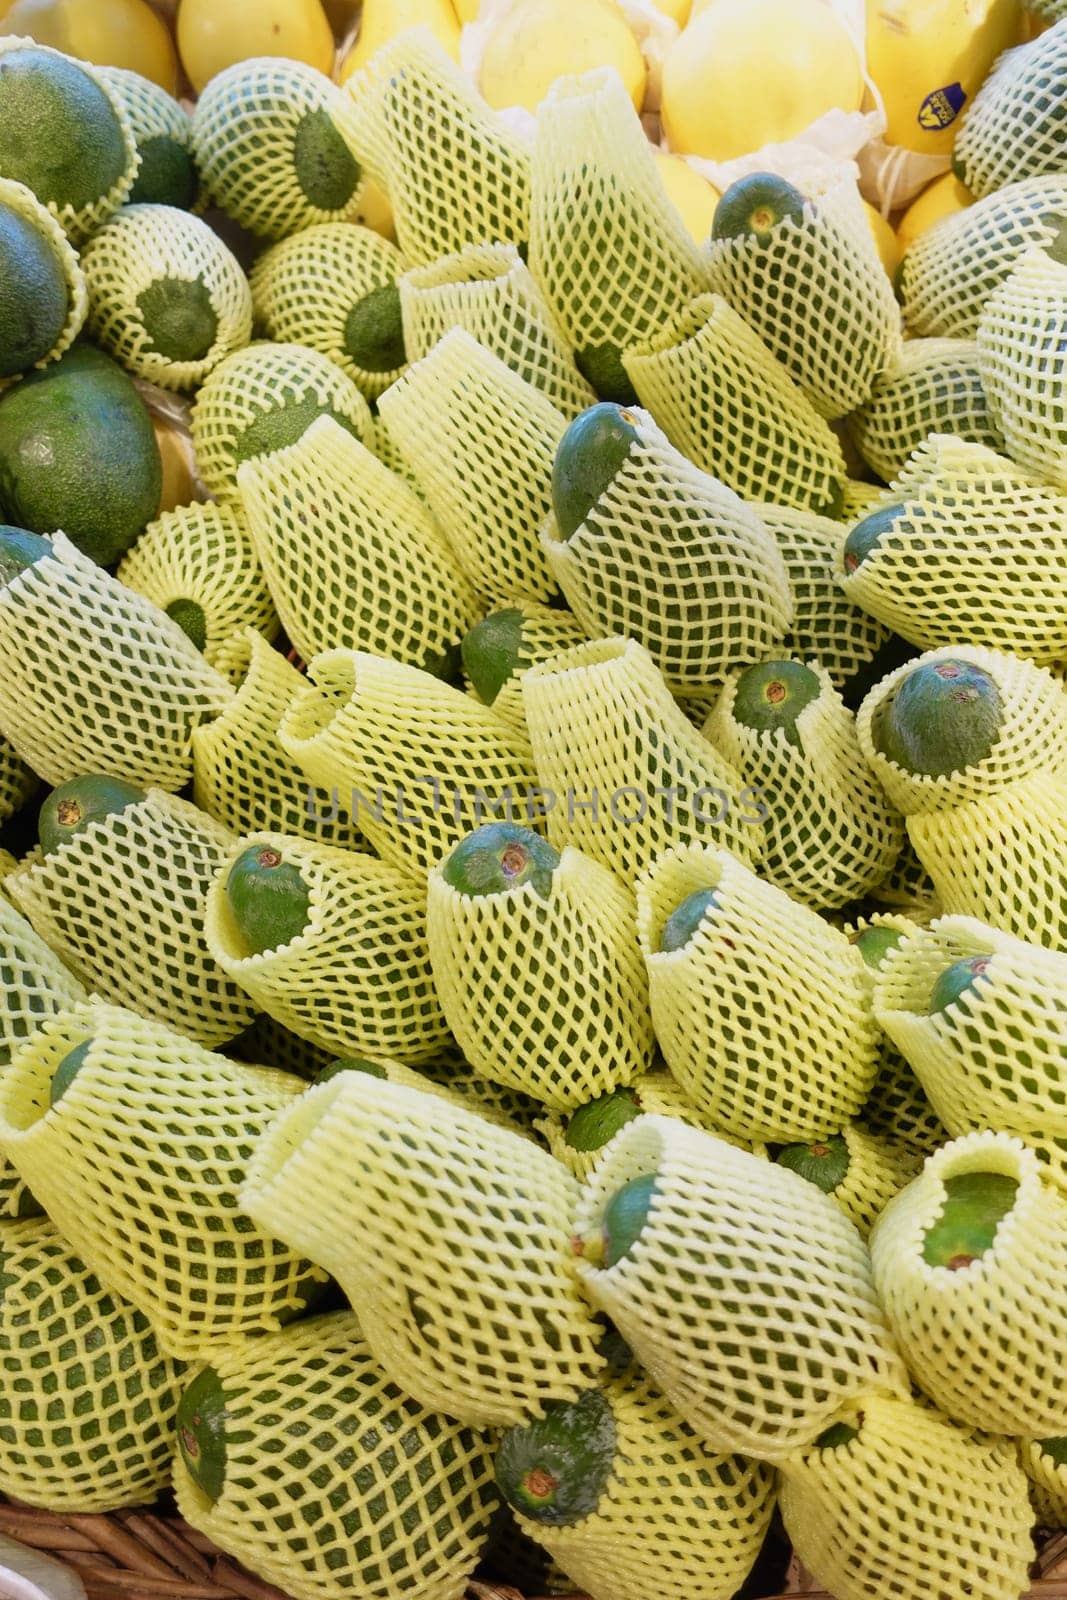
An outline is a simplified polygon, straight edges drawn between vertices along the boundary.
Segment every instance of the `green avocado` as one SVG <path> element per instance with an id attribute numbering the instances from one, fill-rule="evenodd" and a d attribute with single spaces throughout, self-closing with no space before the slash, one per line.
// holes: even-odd
<path id="1" fill-rule="evenodd" d="M 16 527 L 0 526 L 0 587 L 6 587 L 23 572 L 50 553 L 52 547 L 49 541 L 38 535 Z"/>
<path id="2" fill-rule="evenodd" d="M 469 835 L 457 845 L 445 862 L 442 871 L 445 882 L 460 893 L 473 896 L 497 895 L 531 883 L 539 895 L 546 899 L 551 891 L 553 873 L 560 863 L 559 853 L 536 832 L 517 824 L 504 822 L 485 825 Z"/>
<path id="3" fill-rule="evenodd" d="M 156 134 L 137 143 L 140 164 L 128 204 L 149 203 L 160 204 L 187 211 L 192 209 L 199 194 L 199 176 L 192 151 L 184 144 L 168 134 Z"/>
<path id="4" fill-rule="evenodd" d="M 314 394 L 298 400 L 284 401 L 256 416 L 233 441 L 233 456 L 235 465 L 284 449 L 298 442 L 319 417 L 328 415 L 354 437 L 359 438 L 359 432 L 352 419 L 323 404 Z"/>
<path id="5" fill-rule="evenodd" d="M 1067 1437 L 1060 1437 L 1038 1441 L 1038 1447 L 1041 1452 L 1049 1456 L 1057 1467 L 1067 1466 Z"/>
<path id="6" fill-rule="evenodd" d="M 648 1220 L 652 1201 L 658 1193 L 658 1183 L 656 1173 L 635 1178 L 624 1184 L 609 1200 L 603 1213 L 602 1232 L 604 1252 L 603 1267 L 612 1268 L 629 1253 L 640 1236 Z"/>
<path id="7" fill-rule="evenodd" d="M 218 318 L 207 284 L 200 278 L 163 277 L 153 280 L 136 297 L 145 336 L 151 349 L 166 360 L 179 363 L 200 361 L 208 355 L 217 340 Z"/>
<path id="8" fill-rule="evenodd" d="M 527 1425 L 510 1428 L 501 1439 L 495 1462 L 496 1482 L 505 1501 L 522 1516 L 547 1526 L 570 1526 L 595 1513 L 613 1470 L 616 1450 L 615 1418 L 606 1396 L 598 1390 L 589 1390 L 575 1402 L 554 1402 L 546 1405 L 543 1415 Z"/>
<path id="9" fill-rule="evenodd" d="M 1016 1180 L 1003 1174 L 987 1172 L 970 1172 L 945 1180 L 946 1201 L 941 1214 L 926 1232 L 923 1242 L 923 1260 L 930 1266 L 947 1268 L 953 1271 L 966 1269 L 983 1256 L 993 1245 L 999 1225 L 1014 1207 L 1018 1186 Z"/>
<path id="10" fill-rule="evenodd" d="M 468 631 L 461 643 L 462 667 L 480 700 L 487 705 L 493 705 L 504 686 L 514 674 L 520 663 L 524 617 L 519 609 L 505 609 L 492 613 Z"/>
<path id="11" fill-rule="evenodd" d="M 851 937 L 850 942 L 858 948 L 868 968 L 878 970 L 889 953 L 899 947 L 904 935 L 897 929 L 877 925 L 863 930 Z"/>
<path id="12" fill-rule="evenodd" d="M 623 363 L 621 348 L 612 342 L 605 342 L 597 345 L 586 347 L 575 352 L 575 364 L 580 372 L 601 400 L 624 406 L 635 404 L 637 398 L 635 390 Z"/>
<path id="13" fill-rule="evenodd" d="M 73 1082 L 78 1072 L 85 1062 L 93 1042 L 93 1038 L 88 1038 L 69 1051 L 58 1064 L 53 1074 L 50 1086 L 50 1107 L 54 1107 L 61 1101 Z"/>
<path id="14" fill-rule="evenodd" d="M 747 668 L 737 680 L 733 705 L 733 716 L 736 722 L 755 731 L 766 732 L 781 730 L 789 744 L 800 749 L 797 721 L 801 712 L 821 694 L 823 686 L 816 674 L 800 662 L 788 660 L 772 660 Z"/>
<path id="15" fill-rule="evenodd" d="M 405 366 L 406 358 L 399 289 L 397 283 L 388 283 L 372 290 L 352 306 L 345 321 L 344 351 L 359 368 L 372 373 L 388 373 Z"/>
<path id="16" fill-rule="evenodd" d="M 325 1083 L 346 1072 L 358 1072 L 383 1080 L 387 1080 L 387 1071 L 382 1065 L 363 1058 L 338 1059 L 330 1062 L 317 1073 L 312 1081 L 314 1087 Z"/>
<path id="17" fill-rule="evenodd" d="M 833 1424 L 819 1435 L 815 1441 L 815 1448 L 820 1450 L 837 1449 L 846 1446 L 859 1437 L 859 1429 L 849 1424 L 841 1422 Z"/>
<path id="18" fill-rule="evenodd" d="M 0 204 L 0 378 L 10 378 L 24 371 L 46 357 L 56 347 L 65 326 L 69 309 L 69 292 L 62 264 L 48 237 L 29 220 L 7 205 Z"/>
<path id="19" fill-rule="evenodd" d="M 636 417 L 619 404 L 603 402 L 583 411 L 569 426 L 561 438 L 555 457 L 552 478 L 553 505 L 561 537 L 568 540 L 584 522 L 614 479 L 638 438 Z"/>
<path id="20" fill-rule="evenodd" d="M 718 908 L 719 904 L 715 891 L 707 888 L 689 893 L 665 921 L 660 938 L 660 951 L 669 953 L 684 948 L 696 933 L 710 911 Z"/>
<path id="21" fill-rule="evenodd" d="M 967 662 L 949 659 L 917 666 L 901 680 L 892 698 L 880 706 L 871 724 L 871 737 L 878 752 L 912 775 L 948 776 L 985 761 L 999 738 L 1002 713 L 1000 691 L 989 673 Z"/>
<path id="22" fill-rule="evenodd" d="M 1054 221 L 1058 223 L 1058 228 L 1055 237 L 1044 247 L 1045 252 L 1052 261 L 1061 265 L 1067 265 L 1067 218 L 1052 215 L 1043 219 L 1047 224 Z"/>
<path id="23" fill-rule="evenodd" d="M 641 1113 L 641 1102 L 632 1088 L 620 1088 L 586 1103 L 572 1114 L 568 1122 L 565 1138 L 568 1147 L 580 1152 L 595 1152 L 606 1146 L 619 1130 Z"/>
<path id="24" fill-rule="evenodd" d="M 97 78 L 69 56 L 41 48 L 29 47 L 6 52 L 0 62 L 0 176 L 26 184 L 44 204 L 81 211 L 105 197 L 127 173 L 131 156 L 115 106 Z"/>
<path id="25" fill-rule="evenodd" d="M 225 1398 L 220 1379 L 214 1370 L 209 1367 L 202 1370 L 187 1387 L 178 1406 L 175 1425 L 181 1458 L 193 1482 L 213 1505 L 219 1499 L 225 1486 L 227 1459 L 226 1425 L 228 1420 Z"/>
<path id="26" fill-rule="evenodd" d="M 202 606 L 196 601 L 186 598 L 177 598 L 166 606 L 166 615 L 178 624 L 197 650 L 202 653 L 207 644 L 207 620 Z"/>
<path id="27" fill-rule="evenodd" d="M 357 190 L 362 174 L 360 165 L 349 149 L 328 111 L 320 108 L 308 112 L 302 119 L 296 131 L 293 150 L 293 163 L 298 183 L 309 204 L 325 212 L 335 212 L 345 208 Z"/>
<path id="28" fill-rule="evenodd" d="M 904 514 L 906 508 L 900 504 L 880 506 L 861 520 L 850 530 L 845 543 L 843 562 L 846 572 L 853 573 L 878 545 L 883 535 L 891 529 Z"/>
<path id="29" fill-rule="evenodd" d="M 309 891 L 299 868 L 285 861 L 281 853 L 271 845 L 252 845 L 242 853 L 231 867 L 226 886 L 227 899 L 241 939 L 249 954 L 260 954 L 288 945 L 305 931 L 309 914 Z"/>
<path id="30" fill-rule="evenodd" d="M 944 1012 L 981 981 L 988 981 L 985 977 L 993 956 L 987 953 L 957 961 L 945 969 L 936 980 L 931 995 L 928 1010 L 930 1015 Z"/>
<path id="31" fill-rule="evenodd" d="M 832 1194 L 846 1178 L 850 1164 L 850 1153 L 845 1138 L 839 1134 L 807 1144 L 797 1144 L 785 1147 L 775 1157 L 777 1164 L 795 1172 L 828 1194 Z"/>
<path id="32" fill-rule="evenodd" d="M 92 823 L 113 815 L 118 815 L 146 798 L 144 790 L 123 780 L 106 775 L 92 774 L 73 779 L 55 788 L 42 805 L 38 819 L 38 833 L 41 849 L 45 857 L 54 854 L 65 841 L 76 836 Z"/>
<path id="33" fill-rule="evenodd" d="M 790 219 L 800 224 L 804 218 L 805 197 L 791 183 L 771 173 L 754 173 L 737 180 L 725 190 L 716 208 L 711 235 L 713 241 L 750 237 L 764 243 L 783 220 Z"/>

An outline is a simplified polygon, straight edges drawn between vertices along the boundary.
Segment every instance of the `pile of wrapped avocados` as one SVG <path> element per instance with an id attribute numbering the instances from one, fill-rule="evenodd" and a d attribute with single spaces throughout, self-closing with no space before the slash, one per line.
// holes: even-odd
<path id="1" fill-rule="evenodd" d="M 1067 1524 L 1067 522 L 1067 19 L 1002 61 L 964 119 L 956 159 L 977 200 L 918 239 L 892 292 L 850 173 L 798 187 L 758 172 L 729 188 L 701 245 L 681 226 L 621 80 L 606 70 L 556 84 L 527 143 L 491 112 L 425 33 L 401 35 L 342 90 L 297 63 L 252 60 L 213 79 L 191 118 L 164 95 L 18 40 L 0 53 L 0 331 L 8 389 L 0 398 L 0 784 L 7 825 L 0 911 L 0 1491 L 32 1506 L 73 1513 L 150 1504 L 172 1484 L 187 1521 L 294 1600 L 459 1600 L 476 1570 L 607 1600 L 729 1600 L 748 1584 L 777 1508 L 799 1558 L 836 1600 L 1014 1600 L 1027 1589 L 1034 1530 Z M 118 441 L 131 377 L 192 399 L 192 438 L 207 497 L 122 533 L 119 491 L 146 489 L 117 448 L 70 472 L 70 440 L 106 389 Z M 250 276 L 200 213 L 208 201 L 260 241 Z M 370 178 L 389 199 L 395 245 L 357 220 Z M 10 306 L 38 306 L 14 348 Z"/>

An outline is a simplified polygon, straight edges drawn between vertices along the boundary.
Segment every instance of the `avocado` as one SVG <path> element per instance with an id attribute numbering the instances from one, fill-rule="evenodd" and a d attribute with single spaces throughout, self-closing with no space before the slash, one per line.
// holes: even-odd
<path id="1" fill-rule="evenodd" d="M 352 154 L 327 110 L 319 107 L 306 113 L 296 130 L 293 148 L 293 163 L 298 183 L 309 204 L 325 212 L 335 212 L 345 208 L 355 193 L 362 176 L 360 164 Z"/>
<path id="2" fill-rule="evenodd" d="M 846 1423 L 841 1422 L 833 1424 L 819 1435 L 815 1441 L 815 1448 L 821 1450 L 841 1448 L 849 1444 L 859 1436 L 859 1428 Z"/>
<path id="3" fill-rule="evenodd" d="M 1038 1441 L 1038 1447 L 1041 1452 L 1049 1456 L 1057 1467 L 1067 1466 L 1067 1437 L 1061 1437 Z"/>
<path id="4" fill-rule="evenodd" d="M 775 1157 L 776 1163 L 797 1173 L 827 1194 L 832 1194 L 846 1178 L 850 1164 L 850 1153 L 843 1135 L 837 1134 L 808 1144 L 796 1144 L 784 1147 Z"/>
<path id="5" fill-rule="evenodd" d="M 637 399 L 635 390 L 623 363 L 622 352 L 617 344 L 609 341 L 575 351 L 575 364 L 580 372 L 601 400 L 624 406 L 635 404 Z"/>
<path id="6" fill-rule="evenodd" d="M 168 604 L 165 609 L 166 615 L 178 624 L 197 650 L 202 653 L 207 644 L 207 620 L 202 606 L 194 600 L 179 597 Z"/>
<path id="7" fill-rule="evenodd" d="M 927 1265 L 956 1271 L 966 1269 L 983 1256 L 993 1245 L 999 1225 L 1014 1207 L 1018 1186 L 1016 1180 L 1003 1174 L 988 1172 L 970 1172 L 947 1179 L 945 1183 L 946 1201 L 941 1214 L 926 1232 L 923 1241 L 923 1258 Z"/>
<path id="8" fill-rule="evenodd" d="M 993 956 L 988 953 L 958 960 L 943 971 L 937 979 L 932 990 L 928 1011 L 932 1015 L 944 1012 L 981 981 L 988 981 L 985 977 Z"/>
<path id="9" fill-rule="evenodd" d="M 612 1268 L 629 1253 L 640 1236 L 648 1220 L 652 1201 L 659 1191 L 656 1173 L 632 1179 L 615 1192 L 605 1207 L 602 1224 L 602 1235 L 604 1251 L 603 1267 Z"/>
<path id="10" fill-rule="evenodd" d="M 5 52 L 0 63 L 0 175 L 23 183 L 46 205 L 80 211 L 94 205 L 128 175 L 130 151 L 114 104 L 96 77 L 70 57 L 44 48 L 26 47 Z"/>
<path id="11" fill-rule="evenodd" d="M 60 339 L 69 316 L 70 296 L 62 264 L 47 236 L 28 219 L 7 205 L 0 204 L 0 378 L 11 378 L 48 356 Z"/>
<path id="12" fill-rule="evenodd" d="M 788 743 L 796 748 L 801 748 L 797 725 L 800 713 L 821 694 L 823 686 L 818 677 L 809 667 L 793 660 L 771 660 L 745 669 L 737 680 L 733 704 L 733 717 L 736 722 L 757 732 L 782 731 Z"/>
<path id="13" fill-rule="evenodd" d="M 493 705 L 501 690 L 514 674 L 520 662 L 524 616 L 520 610 L 512 608 L 492 613 L 468 631 L 461 643 L 461 653 L 463 668 L 479 699 L 486 705 Z"/>
<path id="14" fill-rule="evenodd" d="M 698 930 L 709 912 L 718 908 L 719 903 L 715 892 L 709 888 L 691 892 L 675 909 L 665 921 L 660 938 L 660 951 L 673 952 L 686 946 Z"/>
<path id="15" fill-rule="evenodd" d="M 895 525 L 905 513 L 905 507 L 900 504 L 880 506 L 857 523 L 848 534 L 844 548 L 843 564 L 847 573 L 853 573 L 878 545 L 883 535 Z"/>
<path id="16" fill-rule="evenodd" d="M 737 180 L 726 189 L 718 204 L 713 221 L 711 237 L 713 241 L 750 237 L 764 243 L 783 220 L 788 219 L 800 224 L 804 218 L 805 197 L 791 183 L 771 173 L 754 173 Z"/>
<path id="17" fill-rule="evenodd" d="M 561 537 L 568 540 L 584 522 L 610 485 L 638 439 L 637 418 L 619 404 L 603 402 L 586 409 L 571 423 L 561 438 L 555 457 L 552 478 L 553 505 Z"/>
<path id="18" fill-rule="evenodd" d="M 151 349 L 166 360 L 178 363 L 201 361 L 209 354 L 218 337 L 218 317 L 208 287 L 201 278 L 162 277 L 150 282 L 137 296 L 137 304 L 144 333 Z"/>
<path id="19" fill-rule="evenodd" d="M 1057 235 L 1044 247 L 1046 255 L 1054 262 L 1061 265 L 1067 265 L 1067 218 L 1054 216 L 1048 216 L 1043 219 L 1047 224 L 1054 221 L 1058 223 Z"/>
<path id="20" fill-rule="evenodd" d="M 54 1107 L 61 1101 L 73 1082 L 78 1072 L 85 1063 L 94 1040 L 88 1038 L 69 1051 L 58 1064 L 53 1074 L 50 1086 L 50 1107 Z"/>
<path id="21" fill-rule="evenodd" d="M 998 740 L 1001 723 L 1001 697 L 993 677 L 976 665 L 951 659 L 917 666 L 901 680 L 892 698 L 881 706 L 872 721 L 871 737 L 878 752 L 912 775 L 947 776 L 985 761 Z"/>
<path id="22" fill-rule="evenodd" d="M 166 205 L 176 209 L 191 210 L 197 200 L 199 191 L 199 176 L 191 149 L 169 134 L 156 134 L 137 142 L 140 163 L 134 185 L 129 197 L 129 204 L 148 203 Z"/>
<path id="23" fill-rule="evenodd" d="M 551 891 L 553 873 L 560 863 L 559 853 L 545 840 L 531 829 L 505 822 L 486 825 L 474 831 L 458 844 L 444 863 L 442 871 L 445 882 L 460 893 L 473 896 L 494 895 L 531 883 L 539 895 L 546 899 Z"/>
<path id="24" fill-rule="evenodd" d="M 42 805 L 38 819 L 39 842 L 45 858 L 54 854 L 66 840 L 75 837 L 89 825 L 108 816 L 121 814 L 131 806 L 145 799 L 144 790 L 123 780 L 106 775 L 90 774 L 71 780 L 55 788 Z"/>
<path id="25" fill-rule="evenodd" d="M 359 431 L 352 419 L 324 404 L 312 393 L 301 399 L 285 400 L 256 416 L 233 441 L 233 455 L 235 466 L 258 457 L 282 450 L 298 442 L 319 417 L 328 415 L 356 439 L 360 438 Z"/>
<path id="26" fill-rule="evenodd" d="M 372 290 L 352 306 L 345 321 L 344 350 L 354 363 L 366 372 L 387 373 L 406 365 L 406 356 L 399 289 L 397 283 L 388 283 Z"/>
<path id="27" fill-rule="evenodd" d="M 178 1407 L 175 1424 L 181 1458 L 193 1482 L 212 1504 L 218 1500 L 225 1486 L 227 1459 L 226 1425 L 228 1420 L 225 1398 L 219 1376 L 208 1366 L 196 1376 L 185 1390 Z"/>
<path id="28" fill-rule="evenodd" d="M 549 1402 L 541 1416 L 527 1425 L 510 1428 L 501 1438 L 495 1461 L 496 1482 L 505 1501 L 524 1517 L 547 1526 L 571 1526 L 596 1512 L 614 1466 L 616 1447 L 616 1427 L 611 1406 L 601 1390 L 588 1390 L 575 1402 Z"/>
<path id="29" fill-rule="evenodd" d="M 0 398 L 0 513 L 15 524 L 45 535 L 61 529 L 82 552 L 102 566 L 114 565 L 159 510 L 163 476 L 161 455 L 150 415 L 130 377 L 114 362 L 90 345 L 78 345 L 44 370 L 32 373 Z"/>
<path id="30" fill-rule="evenodd" d="M 299 868 L 285 861 L 280 851 L 269 845 L 259 844 L 248 847 L 231 867 L 226 886 L 227 899 L 239 934 L 248 952 L 256 955 L 283 947 L 299 937 L 307 927 L 310 900 L 308 888 Z"/>
<path id="31" fill-rule="evenodd" d="M 38 535 L 19 528 L 0 525 L 0 587 L 6 587 L 21 574 L 51 552 L 52 547 L 49 541 Z"/>
<path id="32" fill-rule="evenodd" d="M 623 1126 L 641 1114 L 641 1103 L 635 1091 L 629 1088 L 620 1088 L 594 1099 L 576 1110 L 569 1119 L 565 1136 L 567 1146 L 579 1152 L 595 1152 L 605 1146 Z"/>
<path id="33" fill-rule="evenodd" d="M 373 1062 L 365 1058 L 339 1058 L 330 1062 L 317 1073 L 312 1081 L 314 1087 L 325 1083 L 346 1072 L 359 1072 L 383 1080 L 387 1080 L 387 1071 L 381 1064 Z"/>
<path id="34" fill-rule="evenodd" d="M 878 970 L 889 953 L 899 947 L 904 935 L 899 929 L 875 925 L 851 936 L 850 942 L 858 948 L 868 968 Z"/>

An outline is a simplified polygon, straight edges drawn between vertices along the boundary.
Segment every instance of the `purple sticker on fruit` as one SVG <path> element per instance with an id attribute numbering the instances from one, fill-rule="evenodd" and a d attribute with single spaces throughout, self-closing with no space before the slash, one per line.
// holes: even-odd
<path id="1" fill-rule="evenodd" d="M 950 126 L 957 118 L 967 99 L 967 94 L 960 83 L 956 82 L 933 91 L 925 97 L 919 109 L 918 120 L 921 127 L 929 131 L 936 131 Z"/>

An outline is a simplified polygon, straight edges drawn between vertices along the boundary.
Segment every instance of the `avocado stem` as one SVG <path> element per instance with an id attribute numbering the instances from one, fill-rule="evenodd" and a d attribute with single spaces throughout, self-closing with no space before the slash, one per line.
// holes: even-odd
<path id="1" fill-rule="evenodd" d="M 529 1497 L 536 1500 L 545 1501 L 551 1498 L 556 1492 L 559 1487 L 559 1480 L 543 1467 L 535 1467 L 528 1472 L 523 1480 L 523 1489 Z"/>

